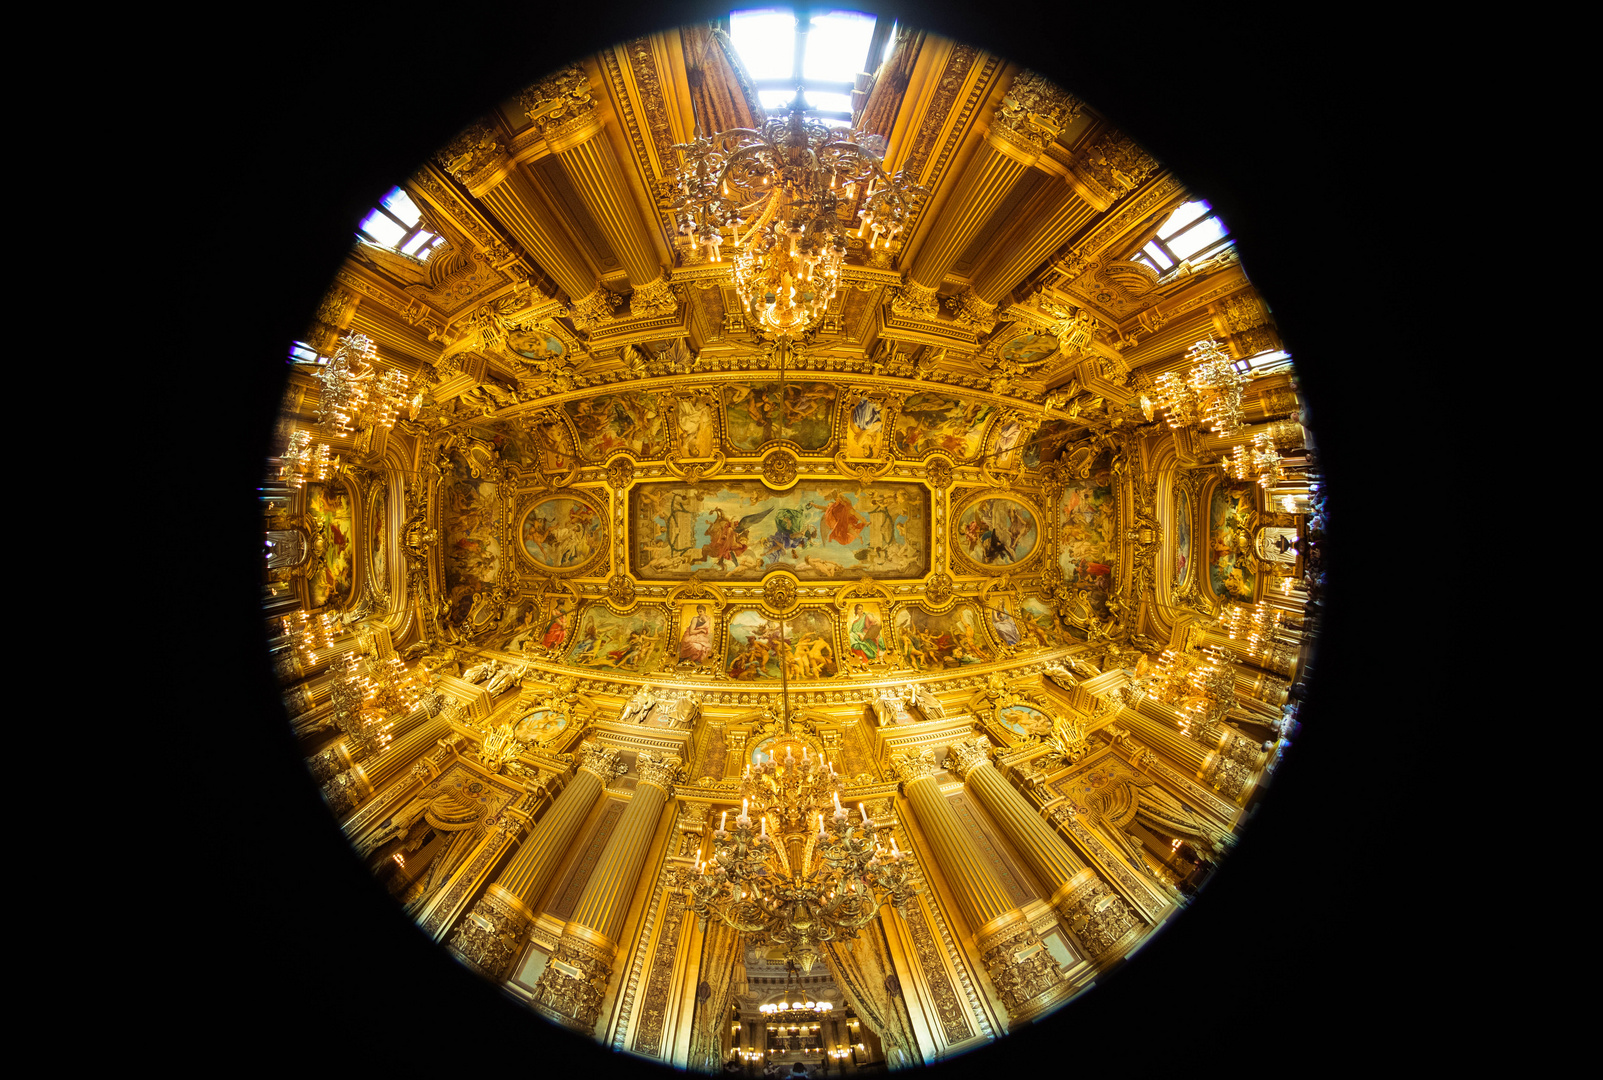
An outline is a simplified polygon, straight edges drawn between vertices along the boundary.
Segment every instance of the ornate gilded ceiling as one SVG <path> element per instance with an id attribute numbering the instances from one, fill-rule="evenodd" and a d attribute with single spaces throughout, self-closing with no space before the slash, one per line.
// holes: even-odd
<path id="1" fill-rule="evenodd" d="M 1130 257 L 1189 192 L 1130 139 L 1049 80 L 971 47 L 902 28 L 893 56 L 861 96 L 861 125 L 888 137 L 887 161 L 932 190 L 903 240 L 871 250 L 855 240 L 829 313 L 802 341 L 773 343 L 754 332 L 735 298 L 729 269 L 679 241 L 657 201 L 691 132 L 754 123 L 762 114 L 719 32 L 695 26 L 625 42 L 553 74 L 474 122 L 404 184 L 442 241 L 426 263 L 364 243 L 355 248 L 307 333 L 318 349 L 355 330 L 375 338 L 385 362 L 410 370 L 419 394 L 397 428 L 352 448 L 371 473 L 319 493 L 320 559 L 351 562 L 336 533 L 366 552 L 365 588 L 339 588 L 341 566 L 310 577 L 310 602 L 352 606 L 375 594 L 413 612 L 428 639 L 460 649 L 512 652 L 545 668 L 612 678 L 823 684 L 1005 666 L 1024 653 L 1092 641 L 1119 648 L 1166 639 L 1174 603 L 1209 605 L 1253 590 L 1242 574 L 1199 588 L 1208 490 L 1175 468 L 1195 463 L 1200 447 L 1159 436 L 1147 392 L 1196 337 L 1216 336 L 1241 356 L 1275 344 L 1273 325 L 1230 252 L 1163 278 Z M 1265 389 L 1257 414 L 1285 415 Z"/>

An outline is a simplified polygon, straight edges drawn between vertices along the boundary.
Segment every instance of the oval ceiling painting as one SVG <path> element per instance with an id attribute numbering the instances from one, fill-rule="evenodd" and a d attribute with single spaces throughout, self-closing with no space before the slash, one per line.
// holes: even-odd
<path id="1" fill-rule="evenodd" d="M 919 1069 L 979 1049 L 1062 1008 L 1061 1045 L 1080 1046 L 1071 1002 L 1144 947 L 1219 871 L 1290 749 L 1320 620 L 1325 492 L 1289 348 L 1227 221 L 1096 102 L 1000 55 L 883 17 L 846 10 L 763 8 L 654 32 L 569 61 L 492 102 L 350 224 L 352 249 L 290 353 L 284 409 L 263 469 L 260 603 L 295 740 L 351 850 L 425 936 L 550 1028 L 665 1068 L 754 1078 Z"/>

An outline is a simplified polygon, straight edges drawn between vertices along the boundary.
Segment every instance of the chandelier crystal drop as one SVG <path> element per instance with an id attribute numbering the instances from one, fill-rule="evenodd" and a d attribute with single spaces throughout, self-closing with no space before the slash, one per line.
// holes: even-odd
<path id="1" fill-rule="evenodd" d="M 1242 427 L 1242 390 L 1249 381 L 1248 375 L 1237 368 L 1227 352 L 1217 341 L 1206 339 L 1195 343 L 1184 356 L 1190 367 L 1184 379 L 1171 372 L 1160 373 L 1154 380 L 1155 404 L 1164 411 L 1169 427 L 1195 426 L 1218 435 L 1228 435 Z"/>
<path id="2" fill-rule="evenodd" d="M 708 262 L 720 262 L 725 243 L 732 248 L 736 291 L 749 318 L 768 334 L 796 336 L 818 325 L 838 290 L 850 233 L 874 246 L 888 246 L 908 225 L 915 201 L 928 193 L 901 173 L 887 175 L 882 164 L 887 144 L 882 136 L 861 132 L 846 134 L 808 117 L 800 88 L 786 115 L 769 118 L 760 129 L 737 128 L 675 146 L 685 161 L 663 206 L 675 216 L 679 233 L 704 252 Z"/>
<path id="3" fill-rule="evenodd" d="M 691 906 L 704 925 L 710 916 L 760 942 L 781 946 L 786 960 L 809 972 L 822 943 L 852 939 L 886 901 L 899 910 L 915 892 L 909 864 L 891 836 L 887 849 L 880 831 L 860 803 L 856 815 L 840 803 L 841 782 L 835 770 L 803 747 L 800 759 L 787 744 L 785 757 L 748 766 L 740 788 L 741 810 L 731 823 L 726 810 L 712 834 L 713 852 L 705 859 L 699 851 L 696 872 L 690 883 Z"/>

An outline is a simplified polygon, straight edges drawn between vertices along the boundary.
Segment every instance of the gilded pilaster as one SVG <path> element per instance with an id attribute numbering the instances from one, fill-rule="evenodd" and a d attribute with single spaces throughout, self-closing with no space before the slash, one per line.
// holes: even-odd
<path id="1" fill-rule="evenodd" d="M 1057 1005 L 1071 990 L 1060 969 L 1031 927 L 1024 913 L 1014 906 L 991 866 L 986 863 L 934 780 L 936 766 L 932 750 L 914 754 L 896 754 L 892 760 L 920 826 L 934 850 L 935 860 L 974 932 L 974 943 L 1012 1024 L 1024 1023 Z"/>
<path id="2" fill-rule="evenodd" d="M 647 751 L 640 751 L 635 764 L 640 777 L 633 794 L 580 897 L 573 917 L 535 988 L 535 1007 L 549 1018 L 576 1030 L 593 1034 L 617 949 L 617 938 L 661 812 L 682 763 L 677 756 L 656 759 Z"/>
<path id="3" fill-rule="evenodd" d="M 1011 144 L 1003 149 L 994 137 L 988 137 L 970 162 L 931 235 L 921 246 L 909 273 L 909 281 L 927 289 L 938 289 L 943 278 L 985 224 L 1000 203 L 1025 174 L 1031 163 L 1021 160 Z"/>
<path id="4" fill-rule="evenodd" d="M 1045 261 L 1094 217 L 1097 210 L 1070 187 L 1053 184 L 1048 190 L 1051 203 L 1045 210 L 1045 220 L 1038 226 L 1032 227 L 1023 242 L 1009 245 L 995 254 L 974 276 L 973 293 L 982 301 L 992 305 L 1000 304 L 1023 279 Z"/>

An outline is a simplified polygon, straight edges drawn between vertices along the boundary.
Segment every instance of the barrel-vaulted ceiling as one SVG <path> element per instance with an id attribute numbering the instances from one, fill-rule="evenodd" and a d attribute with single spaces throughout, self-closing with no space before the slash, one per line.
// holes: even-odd
<path id="1" fill-rule="evenodd" d="M 726 35 L 700 24 L 622 42 L 554 73 L 478 118 L 401 184 L 439 240 L 423 261 L 369 242 L 352 250 L 306 336 L 326 356 L 342 333 L 362 333 L 422 391 L 408 416 L 361 453 L 396 463 L 393 486 L 350 487 L 364 555 L 309 586 L 348 608 L 373 588 L 414 611 L 432 641 L 511 652 L 580 674 L 790 681 L 806 687 L 853 674 L 982 670 L 1028 649 L 1088 640 L 1161 647 L 1178 603 L 1210 605 L 1253 586 L 1184 570 L 1201 555 L 1212 486 L 1174 468 L 1200 463 L 1210 447 L 1184 429 L 1161 441 L 1146 392 L 1198 339 L 1214 337 L 1239 357 L 1279 348 L 1272 320 L 1229 248 L 1161 273 L 1136 257 L 1192 193 L 1096 110 L 1034 73 L 973 47 L 901 26 L 885 64 L 857 82 L 855 128 L 886 137 L 886 171 L 902 171 L 931 192 L 898 243 L 851 242 L 841 287 L 818 330 L 791 344 L 761 338 L 741 310 L 730 268 L 683 242 L 660 202 L 680 160 L 674 145 L 717 130 L 760 126 L 764 113 Z M 1245 402 L 1248 422 L 1285 414 L 1267 383 Z M 339 498 L 314 491 L 332 515 Z"/>

